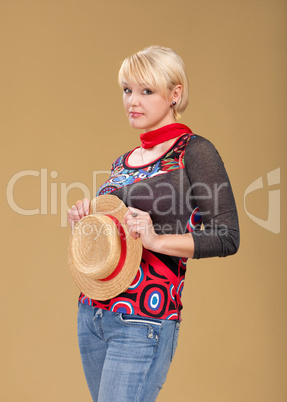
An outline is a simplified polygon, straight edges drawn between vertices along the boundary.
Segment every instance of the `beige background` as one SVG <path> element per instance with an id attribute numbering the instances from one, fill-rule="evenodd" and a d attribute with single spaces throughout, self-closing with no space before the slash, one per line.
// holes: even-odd
<path id="1" fill-rule="evenodd" d="M 1 56 L 1 315 L 1 400 L 9 402 L 84 402 L 90 400 L 81 365 L 76 336 L 77 290 L 69 273 L 66 252 L 70 229 L 64 227 L 66 202 L 65 187 L 79 181 L 92 193 L 94 172 L 109 169 L 112 161 L 120 154 L 139 144 L 139 133 L 129 127 L 121 102 L 121 92 L 117 86 L 117 72 L 123 58 L 152 43 L 174 48 L 185 61 L 190 81 L 190 104 L 181 121 L 197 133 L 210 139 L 220 152 L 230 177 L 238 207 L 241 229 L 241 244 L 239 252 L 233 257 L 189 261 L 183 300 L 184 304 L 183 319 L 178 349 L 159 401 L 224 402 L 287 402 L 286 365 L 287 316 L 286 311 L 286 88 L 286 1 L 161 0 L 157 1 L 42 0 L 0 0 Z M 262 176 L 265 188 L 248 195 L 246 205 L 250 213 L 266 221 L 268 214 L 268 190 L 266 173 L 280 167 L 281 183 L 269 189 L 281 191 L 281 210 L 275 205 L 277 218 L 281 214 L 281 232 L 275 234 L 259 226 L 248 217 L 244 209 L 244 192 L 250 183 Z M 15 202 L 23 209 L 40 208 L 42 187 L 42 213 L 30 216 L 17 213 L 11 207 L 11 193 L 6 194 L 7 186 L 14 174 L 26 170 L 40 171 L 47 168 L 47 186 L 44 177 L 25 176 L 15 183 L 13 195 Z M 84 194 L 80 189 L 72 189 L 67 196 L 69 206 Z M 51 204 L 51 193 L 58 206 Z"/>

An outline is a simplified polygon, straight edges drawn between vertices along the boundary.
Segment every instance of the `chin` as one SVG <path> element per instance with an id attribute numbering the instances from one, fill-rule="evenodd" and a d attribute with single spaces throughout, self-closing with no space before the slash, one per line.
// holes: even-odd
<path id="1" fill-rule="evenodd" d="M 134 120 L 130 121 L 132 120 L 129 121 L 131 127 L 135 129 L 139 129 L 144 130 L 146 128 L 146 124 L 141 123 Z"/>

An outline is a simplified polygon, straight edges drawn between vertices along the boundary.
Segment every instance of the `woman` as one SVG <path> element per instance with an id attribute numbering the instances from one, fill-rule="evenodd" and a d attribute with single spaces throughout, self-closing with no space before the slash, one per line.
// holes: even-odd
<path id="1" fill-rule="evenodd" d="M 143 244 L 143 254 L 138 274 L 127 291 L 110 300 L 104 301 L 91 300 L 81 293 L 79 300 L 78 327 L 79 344 L 85 375 L 93 400 L 104 402 L 155 401 L 164 382 L 176 348 L 181 318 L 181 297 L 184 281 L 187 258 L 223 257 L 237 252 L 239 245 L 239 227 L 236 206 L 228 176 L 218 152 L 210 141 L 194 133 L 186 126 L 176 121 L 188 104 L 188 82 L 182 60 L 172 49 L 152 46 L 125 59 L 119 71 L 119 83 L 122 88 L 124 107 L 131 127 L 141 130 L 141 146 L 121 156 L 113 163 L 110 177 L 98 191 L 97 195 L 110 193 L 122 199 L 129 208 L 125 216 L 125 222 L 134 238 L 140 236 Z M 90 200 L 78 201 L 67 214 L 71 227 L 89 212 Z"/>

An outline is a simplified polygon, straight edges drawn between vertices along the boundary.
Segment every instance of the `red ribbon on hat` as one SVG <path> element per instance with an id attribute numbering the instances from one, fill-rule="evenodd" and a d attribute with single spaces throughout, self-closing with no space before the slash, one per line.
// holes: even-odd
<path id="1" fill-rule="evenodd" d="M 121 252 L 120 256 L 119 261 L 113 272 L 107 277 L 103 279 L 98 279 L 101 281 L 106 281 L 110 280 L 114 278 L 119 274 L 123 267 L 126 259 L 127 250 L 126 239 L 126 235 L 123 227 L 118 219 L 113 216 L 109 215 L 105 215 L 108 216 L 115 223 L 119 232 L 121 244 Z"/>

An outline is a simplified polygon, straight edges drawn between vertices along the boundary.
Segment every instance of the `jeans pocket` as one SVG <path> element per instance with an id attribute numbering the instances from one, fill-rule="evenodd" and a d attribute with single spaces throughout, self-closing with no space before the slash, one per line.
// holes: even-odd
<path id="1" fill-rule="evenodd" d="M 178 321 L 177 320 L 174 330 L 173 342 L 172 347 L 171 361 L 172 361 L 175 354 L 176 348 L 177 348 L 179 332 L 180 326 L 180 322 Z"/>
<path id="2" fill-rule="evenodd" d="M 160 319 L 156 319 L 129 314 L 119 313 L 117 316 L 119 320 L 124 326 L 129 327 L 136 329 L 145 328 L 147 331 L 147 338 L 152 339 L 156 339 L 154 340 L 158 341 L 160 332 L 162 326 L 162 322 Z"/>
<path id="3" fill-rule="evenodd" d="M 121 314 L 121 318 L 124 322 L 129 323 L 145 324 L 150 325 L 155 325 L 159 327 L 163 326 L 161 320 L 152 318 L 139 316 L 130 314 Z"/>

